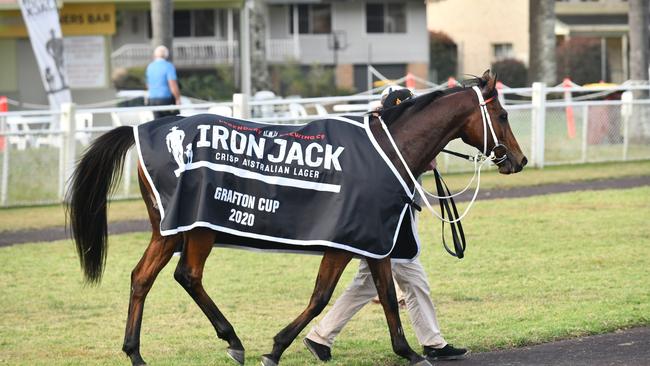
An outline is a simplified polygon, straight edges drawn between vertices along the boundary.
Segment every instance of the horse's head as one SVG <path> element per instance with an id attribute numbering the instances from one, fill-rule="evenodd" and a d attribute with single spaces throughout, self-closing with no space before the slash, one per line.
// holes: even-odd
<path id="1" fill-rule="evenodd" d="M 509 124 L 507 111 L 502 107 L 498 99 L 496 86 L 497 80 L 496 74 L 493 78 L 488 69 L 479 80 L 479 85 L 473 89 L 477 94 L 473 97 L 478 98 L 476 112 L 471 115 L 461 132 L 461 137 L 464 142 L 477 148 L 487 155 L 492 155 L 494 163 L 498 166 L 500 173 L 505 174 L 518 173 L 527 163 L 527 159 L 522 152 L 513 134 Z M 485 117 L 483 111 L 487 111 Z"/>

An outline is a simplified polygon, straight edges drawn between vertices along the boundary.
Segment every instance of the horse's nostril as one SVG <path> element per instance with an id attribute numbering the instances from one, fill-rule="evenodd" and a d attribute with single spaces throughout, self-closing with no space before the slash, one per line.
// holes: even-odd
<path id="1" fill-rule="evenodd" d="M 524 156 L 521 162 L 521 166 L 523 167 L 526 166 L 528 161 L 526 157 Z"/>

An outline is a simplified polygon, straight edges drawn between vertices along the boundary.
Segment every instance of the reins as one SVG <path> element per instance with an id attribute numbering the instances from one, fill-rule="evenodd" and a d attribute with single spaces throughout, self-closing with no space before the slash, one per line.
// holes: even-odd
<path id="1" fill-rule="evenodd" d="M 444 249 L 451 255 L 460 259 L 464 257 L 466 243 L 461 221 L 468 213 L 476 199 L 480 188 L 480 177 L 481 169 L 487 161 L 491 161 L 498 165 L 507 158 L 507 148 L 498 142 L 486 104 L 494 100 L 494 96 L 485 100 L 478 86 L 471 87 L 477 95 L 483 123 L 484 141 L 483 151 L 472 156 L 444 149 L 441 151 L 474 162 L 475 168 L 474 175 L 467 186 L 461 191 L 452 195 L 437 169 L 434 169 L 434 175 L 438 196 L 425 190 L 413 175 L 382 118 L 378 118 L 392 146 L 404 167 L 416 190 L 431 213 L 442 222 L 442 236 Z M 477 178 L 477 184 L 472 198 L 462 215 L 459 215 L 453 198 L 467 190 L 471 185 L 475 178 Z M 446 222 L 450 226 L 454 243 L 454 251 L 448 248 L 444 234 L 444 226 Z M 434 210 L 429 201 L 428 196 L 439 200 L 441 213 L 440 215 Z M 494 142 L 494 147 L 487 156 L 487 132 L 488 128 Z M 499 159 L 495 155 L 495 149 L 500 146 L 504 147 L 506 151 Z"/>

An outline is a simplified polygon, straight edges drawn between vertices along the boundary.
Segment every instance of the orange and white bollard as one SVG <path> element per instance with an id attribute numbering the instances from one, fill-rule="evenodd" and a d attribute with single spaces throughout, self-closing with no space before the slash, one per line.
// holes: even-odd
<path id="1" fill-rule="evenodd" d="M 413 74 L 410 72 L 408 72 L 406 76 L 405 83 L 406 88 L 413 90 L 416 88 L 416 81 Z"/>
<path id="2" fill-rule="evenodd" d="M 6 96 L 0 96 L 0 112 L 7 112 L 8 110 L 8 101 Z M 6 141 L 5 136 L 0 136 L 0 152 L 4 152 L 6 144 Z"/>
<path id="3" fill-rule="evenodd" d="M 570 139 L 574 139 L 576 136 L 576 131 L 574 113 L 573 107 L 568 104 L 565 108 L 567 128 L 567 134 Z M 564 100 L 566 103 L 570 103 L 572 99 L 571 91 L 569 90 L 572 86 L 572 82 L 568 77 L 563 79 L 562 85 L 565 90 L 564 93 Z"/>

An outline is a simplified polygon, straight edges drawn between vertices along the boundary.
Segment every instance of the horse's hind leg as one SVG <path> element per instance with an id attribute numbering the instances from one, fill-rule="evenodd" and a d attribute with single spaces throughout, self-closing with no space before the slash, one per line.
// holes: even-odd
<path id="1" fill-rule="evenodd" d="M 396 297 L 392 276 L 390 257 L 382 259 L 367 259 L 368 264 L 376 286 L 379 298 L 383 307 L 389 328 L 391 339 L 392 348 L 396 354 L 409 360 L 411 365 L 423 366 L 427 365 L 430 366 L 429 362 L 411 348 L 405 338 L 399 315 L 399 306 Z"/>
<path id="2" fill-rule="evenodd" d="M 160 236 L 159 232 L 154 231 L 149 245 L 145 251 L 142 258 L 132 272 L 131 277 L 131 286 L 129 306 L 123 349 L 123 350 L 131 360 L 133 366 L 146 364 L 142 358 L 140 352 L 140 334 L 143 310 L 145 299 L 155 280 L 159 272 L 168 262 L 173 254 L 175 247 L 182 242 L 182 237 L 178 235 L 167 237 Z"/>
<path id="3" fill-rule="evenodd" d="M 272 366 L 277 365 L 282 354 L 289 346 L 307 324 L 315 317 L 321 313 L 329 301 L 336 285 L 343 271 L 353 256 L 347 252 L 336 250 L 328 250 L 323 257 L 321 263 L 313 292 L 309 303 L 307 307 L 297 318 L 274 337 L 274 344 L 272 352 L 263 356 L 262 361 L 262 366 Z"/>
<path id="4" fill-rule="evenodd" d="M 184 234 L 186 238 L 182 255 L 175 272 L 174 277 L 183 287 L 194 300 L 208 318 L 214 327 L 219 338 L 227 341 L 229 346 L 227 352 L 230 357 L 241 365 L 244 363 L 244 348 L 233 327 L 205 291 L 202 282 L 203 271 L 205 262 L 212 249 L 215 237 L 215 232 L 206 229 L 198 228 Z"/>

